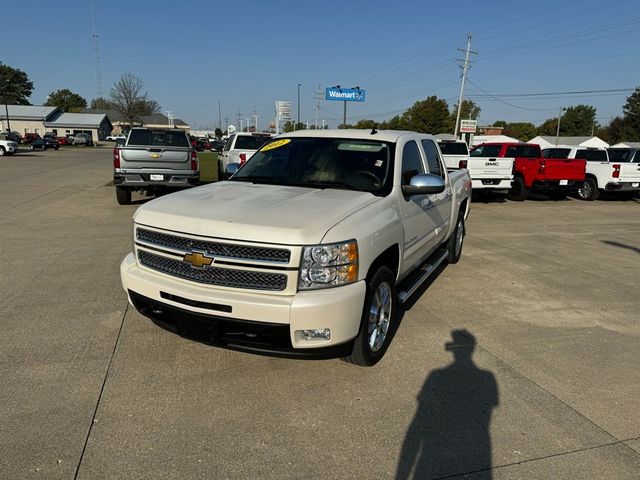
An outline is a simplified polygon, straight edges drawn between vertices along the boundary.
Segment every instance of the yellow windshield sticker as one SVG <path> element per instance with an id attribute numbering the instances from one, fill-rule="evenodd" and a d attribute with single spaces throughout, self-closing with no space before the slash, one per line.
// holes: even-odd
<path id="1" fill-rule="evenodd" d="M 262 152 L 267 151 L 281 147 L 291 142 L 291 139 L 287 138 L 283 139 L 272 142 L 264 146 L 259 150 Z"/>

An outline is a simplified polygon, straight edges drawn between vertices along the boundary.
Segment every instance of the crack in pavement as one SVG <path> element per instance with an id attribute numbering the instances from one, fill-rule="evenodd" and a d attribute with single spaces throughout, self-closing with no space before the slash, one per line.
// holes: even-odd
<path id="1" fill-rule="evenodd" d="M 121 322 L 105 374 L 100 390 L 87 434 L 85 440 L 78 463 L 76 467 L 73 479 L 77 480 L 79 472 L 88 444 L 88 443 L 96 417 L 98 409 L 100 405 L 105 388 L 107 380 L 111 371 L 111 368 L 123 329 L 125 320 L 129 307 L 128 301 L 123 313 Z"/>

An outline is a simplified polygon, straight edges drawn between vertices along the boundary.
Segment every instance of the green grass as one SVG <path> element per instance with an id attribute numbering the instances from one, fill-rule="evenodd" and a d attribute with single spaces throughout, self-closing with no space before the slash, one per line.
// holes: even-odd
<path id="1" fill-rule="evenodd" d="M 214 182 L 218 180 L 218 173 L 217 169 L 218 157 L 218 152 L 198 152 L 198 157 L 200 161 L 200 181 L 204 183 Z"/>

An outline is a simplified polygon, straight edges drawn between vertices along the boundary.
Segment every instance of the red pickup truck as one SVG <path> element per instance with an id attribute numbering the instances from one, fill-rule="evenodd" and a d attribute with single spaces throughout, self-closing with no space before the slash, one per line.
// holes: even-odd
<path id="1" fill-rule="evenodd" d="M 521 201 L 525 199 L 530 191 L 539 191 L 544 193 L 552 199 L 557 200 L 564 198 L 582 184 L 585 179 L 586 160 L 543 158 L 540 146 L 536 144 L 516 143 L 504 143 L 483 143 L 484 151 L 491 150 L 496 154 L 491 157 L 502 158 L 514 158 L 513 179 L 511 188 L 508 192 L 508 197 L 512 200 Z M 470 154 L 473 158 L 473 151 L 480 146 L 473 149 Z M 487 146 L 493 147 L 488 150 Z"/>

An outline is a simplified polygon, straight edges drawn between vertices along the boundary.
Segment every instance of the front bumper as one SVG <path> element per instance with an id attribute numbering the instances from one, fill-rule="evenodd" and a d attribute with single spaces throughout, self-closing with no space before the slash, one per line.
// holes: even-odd
<path id="1" fill-rule="evenodd" d="M 158 186 L 174 187 L 178 188 L 183 187 L 195 186 L 199 184 L 199 173 L 193 173 L 190 171 L 183 173 L 167 173 L 157 174 L 162 176 L 162 180 L 151 180 L 151 173 L 114 173 L 114 185 L 124 187 L 135 187 Z"/>
<path id="2" fill-rule="evenodd" d="M 484 179 L 472 179 L 472 189 L 475 190 L 482 189 L 486 189 L 507 190 L 511 188 L 512 179 L 493 179 L 488 178 Z"/>
<path id="3" fill-rule="evenodd" d="M 248 290 L 218 288 L 199 285 L 139 267 L 132 252 L 121 263 L 121 278 L 123 287 L 128 294 L 130 303 L 140 312 L 180 335 L 214 345 L 239 350 L 290 357 L 321 358 L 341 357 L 350 354 L 353 340 L 359 331 L 366 290 L 365 281 L 331 289 L 300 292 L 290 296 L 276 295 Z M 328 328 L 332 331 L 330 340 L 306 340 L 300 335 L 300 330 Z"/>

